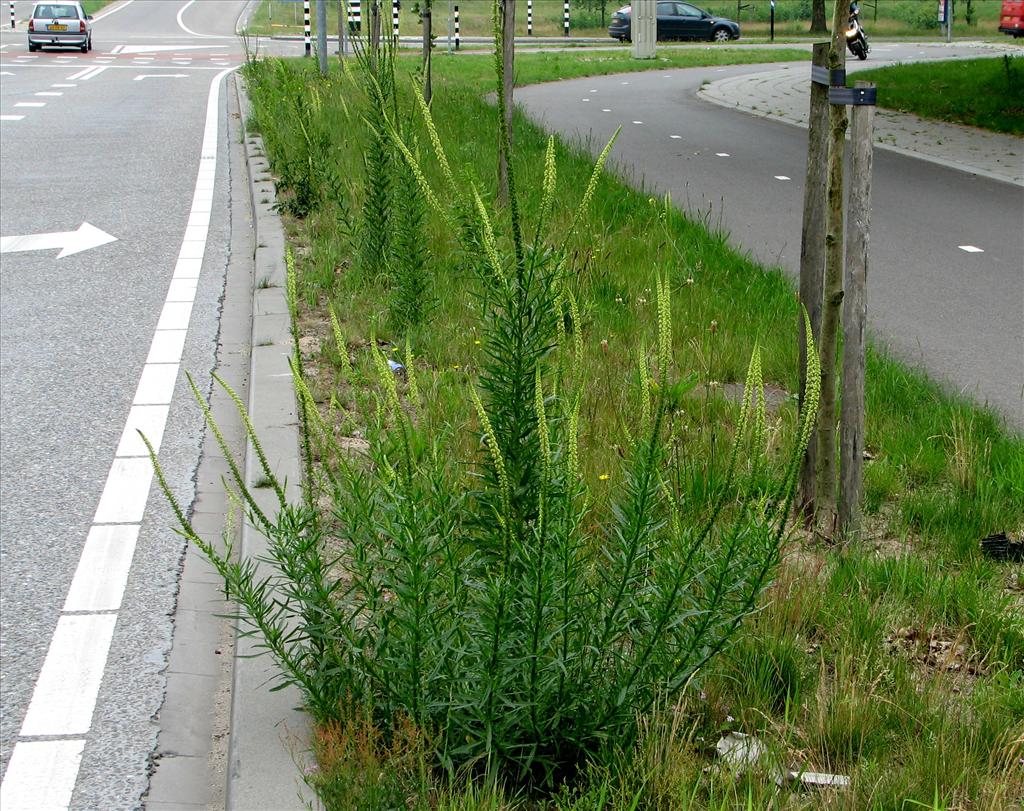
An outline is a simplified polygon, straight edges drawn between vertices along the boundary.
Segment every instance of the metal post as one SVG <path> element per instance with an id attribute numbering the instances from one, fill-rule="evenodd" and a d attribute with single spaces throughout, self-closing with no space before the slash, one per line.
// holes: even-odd
<path id="1" fill-rule="evenodd" d="M 399 34 L 399 4 L 400 0 L 392 0 L 392 30 L 393 38 L 397 41 Z"/>
<path id="2" fill-rule="evenodd" d="M 9 4 L 10 18 L 10 25 L 13 30 L 16 27 L 15 14 L 15 4 L 12 0 Z"/>
<path id="3" fill-rule="evenodd" d="M 326 4 L 327 0 L 317 0 L 316 5 L 318 62 L 321 75 L 327 75 L 328 70 L 327 57 L 327 13 Z"/>
<path id="4" fill-rule="evenodd" d="M 527 32 L 528 36 L 533 36 L 533 0 L 527 0 Z"/>
<path id="5" fill-rule="evenodd" d="M 459 7 L 456 3 L 454 6 L 454 24 L 455 46 L 455 50 L 458 51 L 460 46 L 460 30 L 459 11 Z"/>
<path id="6" fill-rule="evenodd" d="M 770 0 L 770 41 L 774 43 L 775 37 L 775 0 Z"/>
<path id="7" fill-rule="evenodd" d="M 954 11 L 953 4 L 953 0 L 946 0 L 946 35 L 947 43 L 952 43 L 953 27 L 953 15 Z"/>
<path id="8" fill-rule="evenodd" d="M 304 55 L 309 58 L 312 52 L 311 31 L 310 0 L 303 0 L 304 28 Z"/>
<path id="9" fill-rule="evenodd" d="M 569 0 L 564 0 L 563 9 L 563 32 L 565 37 L 568 37 L 570 32 L 570 4 Z"/>

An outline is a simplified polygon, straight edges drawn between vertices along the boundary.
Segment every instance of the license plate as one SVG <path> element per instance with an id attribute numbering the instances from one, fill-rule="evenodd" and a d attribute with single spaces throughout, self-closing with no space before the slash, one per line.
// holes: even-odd
<path id="1" fill-rule="evenodd" d="M 69 27 L 65 24 L 47 24 L 47 31 L 67 31 Z"/>

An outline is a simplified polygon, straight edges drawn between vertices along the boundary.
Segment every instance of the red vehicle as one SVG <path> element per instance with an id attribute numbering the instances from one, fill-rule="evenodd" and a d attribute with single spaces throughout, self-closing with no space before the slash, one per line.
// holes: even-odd
<path id="1" fill-rule="evenodd" d="M 1024 0 L 1003 0 L 1001 10 L 999 26 L 999 31 L 1015 37 L 1016 38 L 1024 36 Z"/>

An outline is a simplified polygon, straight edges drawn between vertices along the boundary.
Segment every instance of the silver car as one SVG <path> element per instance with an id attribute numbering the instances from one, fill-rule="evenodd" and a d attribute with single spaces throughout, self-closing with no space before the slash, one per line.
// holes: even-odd
<path id="1" fill-rule="evenodd" d="M 92 49 L 92 16 L 85 14 L 80 2 L 38 2 L 33 8 L 28 27 L 28 47 L 30 52 L 46 47 L 78 47 L 84 54 Z"/>

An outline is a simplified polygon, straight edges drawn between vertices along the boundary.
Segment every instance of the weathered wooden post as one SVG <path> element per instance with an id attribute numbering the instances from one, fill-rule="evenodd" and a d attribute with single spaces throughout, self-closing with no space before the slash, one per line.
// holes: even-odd
<path id="1" fill-rule="evenodd" d="M 848 120 L 845 104 L 829 103 L 830 136 L 829 140 L 827 186 L 827 224 L 822 318 L 819 345 L 821 364 L 821 393 L 817 428 L 815 517 L 816 533 L 828 539 L 836 535 L 837 525 L 836 383 L 838 338 L 843 290 L 843 168 L 846 131 Z M 850 0 L 836 0 L 829 60 L 831 89 L 838 87 L 845 89 L 845 31 L 849 16 Z"/>
<path id="2" fill-rule="evenodd" d="M 829 87 L 828 58 L 829 42 L 824 42 L 813 45 L 808 138 L 808 149 L 804 195 L 800 263 L 799 296 L 811 322 L 812 332 L 816 342 L 820 339 L 822 288 L 824 265 L 826 168 L 828 142 L 828 91 Z M 807 523 L 814 515 L 816 442 L 813 433 L 805 453 L 800 479 L 797 507 Z M 799 313 L 798 318 L 801 375 L 799 397 L 799 407 L 803 409 L 806 387 L 806 339 L 803 313 Z"/>
<path id="3" fill-rule="evenodd" d="M 839 529 L 846 536 L 856 538 L 861 531 L 861 504 L 863 485 L 865 363 L 866 293 L 871 205 L 871 184 L 873 161 L 873 127 L 875 96 L 874 85 L 858 81 L 853 91 L 851 137 L 852 142 L 847 220 L 846 260 L 843 308 L 843 345 L 840 422 L 840 460 Z"/>

